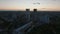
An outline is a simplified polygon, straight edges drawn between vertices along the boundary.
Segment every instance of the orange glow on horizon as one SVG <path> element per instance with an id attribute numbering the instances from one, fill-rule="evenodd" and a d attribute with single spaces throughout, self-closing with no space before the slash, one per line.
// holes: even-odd
<path id="1" fill-rule="evenodd" d="M 32 11 L 34 8 L 34 7 L 24 7 L 20 6 L 22 7 L 18 7 L 12 6 L 14 7 L 1 7 L 0 10 L 23 10 L 23 11 L 28 8 Z M 45 10 L 47 11 L 54 10 L 52 11 L 56 10 L 60 10 L 60 7 L 52 7 L 54 6 L 50 7 L 45 7 L 41 6 L 43 7 L 35 7 L 36 9 L 41 10 Z"/>

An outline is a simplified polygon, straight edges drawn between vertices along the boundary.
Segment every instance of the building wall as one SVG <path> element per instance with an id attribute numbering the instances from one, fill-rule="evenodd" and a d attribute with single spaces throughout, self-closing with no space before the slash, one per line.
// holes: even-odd
<path id="1" fill-rule="evenodd" d="M 43 16 L 39 16 L 40 21 L 44 23 L 48 23 L 49 21 L 49 16 L 47 15 L 41 15 Z"/>

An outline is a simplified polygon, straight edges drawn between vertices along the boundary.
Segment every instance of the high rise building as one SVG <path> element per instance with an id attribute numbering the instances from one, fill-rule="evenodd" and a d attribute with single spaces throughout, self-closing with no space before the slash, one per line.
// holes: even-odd
<path id="1" fill-rule="evenodd" d="M 30 11 L 30 9 L 26 9 L 26 11 Z"/>
<path id="2" fill-rule="evenodd" d="M 38 12 L 37 14 L 37 9 L 33 9 L 33 11 L 34 11 L 32 15 L 32 19 L 33 23 L 37 23 L 38 19 L 38 14 L 37 16 Z"/>
<path id="3" fill-rule="evenodd" d="M 37 9 L 33 9 L 34 12 L 37 12 Z"/>
<path id="4" fill-rule="evenodd" d="M 28 22 L 30 19 L 30 9 L 26 9 L 26 10 L 25 14 Z"/>

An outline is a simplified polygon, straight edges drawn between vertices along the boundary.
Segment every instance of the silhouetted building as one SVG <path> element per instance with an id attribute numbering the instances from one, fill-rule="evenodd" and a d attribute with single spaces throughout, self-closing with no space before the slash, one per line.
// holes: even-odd
<path id="1" fill-rule="evenodd" d="M 26 10 L 25 14 L 28 22 L 30 19 L 30 9 L 26 9 Z"/>
<path id="2" fill-rule="evenodd" d="M 26 11 L 30 11 L 30 9 L 26 9 Z"/>
<path id="3" fill-rule="evenodd" d="M 37 12 L 37 9 L 32 10 L 35 12 Z"/>
<path id="4" fill-rule="evenodd" d="M 41 15 L 43 16 L 38 16 L 41 22 L 43 22 L 43 25 L 45 23 L 49 23 L 49 15 Z"/>
<path id="5" fill-rule="evenodd" d="M 32 19 L 33 23 L 37 23 L 38 19 L 38 14 L 37 16 L 38 12 L 37 14 L 37 9 L 33 9 L 34 12 L 32 14 Z"/>

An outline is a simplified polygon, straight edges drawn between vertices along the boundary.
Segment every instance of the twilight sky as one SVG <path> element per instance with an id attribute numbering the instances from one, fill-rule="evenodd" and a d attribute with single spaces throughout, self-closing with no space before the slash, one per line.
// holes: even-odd
<path id="1" fill-rule="evenodd" d="M 0 0 L 0 10 L 25 10 L 26 8 L 30 8 L 32 11 L 35 7 L 36 8 L 39 10 L 50 10 L 48 11 L 52 10 L 56 11 L 56 10 L 60 11 L 60 0 Z M 34 5 L 34 3 L 35 3 L 35 4 Z M 39 3 L 41 4 L 38 4 Z"/>

